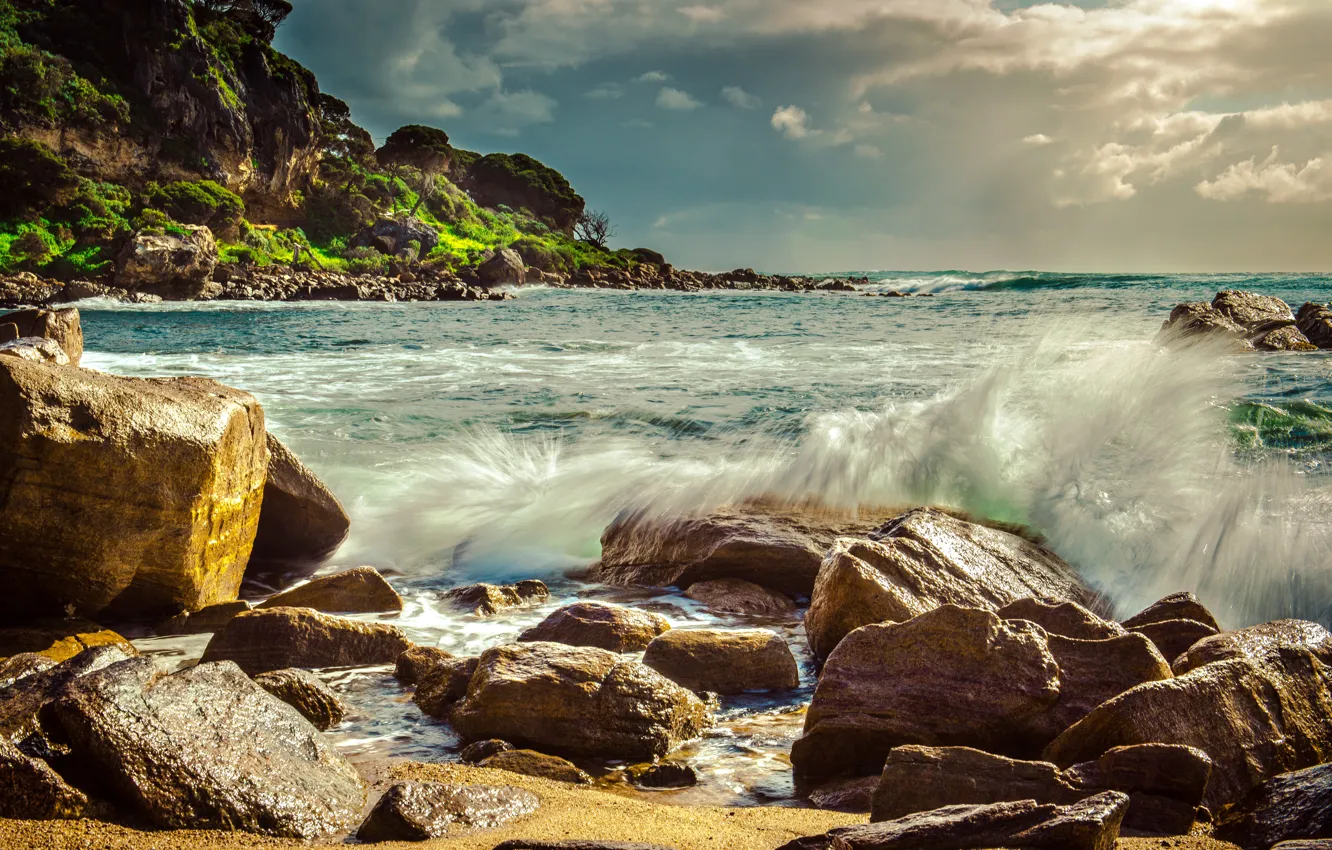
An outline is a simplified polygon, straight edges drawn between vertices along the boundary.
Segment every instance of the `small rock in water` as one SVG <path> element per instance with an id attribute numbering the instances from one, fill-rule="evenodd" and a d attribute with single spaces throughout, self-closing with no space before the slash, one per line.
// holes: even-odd
<path id="1" fill-rule="evenodd" d="M 525 580 L 512 585 L 499 586 L 491 584 L 480 583 L 450 590 L 444 597 L 457 606 L 470 610 L 478 616 L 491 616 L 502 610 L 543 602 L 549 598 L 549 590 L 545 584 L 538 580 Z"/>
<path id="2" fill-rule="evenodd" d="M 494 755 L 515 749 L 510 743 L 498 739 L 491 739 L 471 743 L 460 752 L 460 760 L 465 763 L 476 764 Z"/>
<path id="3" fill-rule="evenodd" d="M 695 691 L 709 691 L 724 695 L 742 693 L 746 691 L 791 689 L 799 686 L 799 671 L 795 659 L 785 641 L 776 633 L 761 629 L 729 631 L 728 630 L 671 630 L 655 638 L 646 648 L 643 663 L 675 682 Z"/>
<path id="4" fill-rule="evenodd" d="M 203 662 L 232 660 L 250 675 L 293 667 L 312 668 L 369 666 L 394 663 L 413 644 L 399 628 L 385 624 L 360 622 L 301 608 L 275 608 L 253 611 L 236 616 L 210 640 L 202 658 Z"/>
<path id="5" fill-rule="evenodd" d="M 299 669 L 287 669 L 260 674 L 253 680 L 266 691 L 296 709 L 319 730 L 325 731 L 340 723 L 347 713 L 347 708 L 330 687 L 308 671 Z"/>
<path id="6" fill-rule="evenodd" d="M 400 655 L 395 663 L 395 677 L 404 684 L 415 685 L 424 679 L 433 669 L 454 658 L 452 654 L 438 647 L 415 646 Z"/>
<path id="7" fill-rule="evenodd" d="M 466 658 L 455 658 L 440 662 L 423 672 L 413 698 L 418 707 L 427 715 L 439 719 L 450 719 L 453 706 L 467 694 L 470 681 L 478 666 L 478 657 Z"/>
<path id="8" fill-rule="evenodd" d="M 403 607 L 403 600 L 374 567 L 360 567 L 329 575 L 317 577 L 305 584 L 278 594 L 258 606 L 260 610 L 280 607 L 306 608 L 329 613 L 371 613 L 400 612 Z"/>
<path id="9" fill-rule="evenodd" d="M 591 778 L 584 772 L 571 762 L 565 759 L 525 749 L 511 749 L 498 752 L 478 762 L 476 766 L 490 769 L 503 770 L 514 773 L 573 784 L 591 784 Z"/>
<path id="10" fill-rule="evenodd" d="M 156 626 L 157 633 L 161 635 L 178 635 L 216 633 L 236 616 L 251 610 L 250 602 L 236 601 L 209 606 L 197 612 L 180 614 Z"/>
<path id="11" fill-rule="evenodd" d="M 495 828 L 515 821 L 536 811 L 540 804 L 539 798 L 529 791 L 509 786 L 453 785 L 424 782 L 400 782 L 389 788 L 357 831 L 357 837 L 361 842 L 418 841 L 459 836 L 478 830 Z"/>
<path id="12" fill-rule="evenodd" d="M 645 788 L 664 789 L 675 789 L 695 786 L 698 781 L 697 771 L 690 765 L 679 762 L 664 762 L 655 764 L 634 766 L 628 770 L 629 776 L 634 784 Z"/>
<path id="13" fill-rule="evenodd" d="M 656 637 L 670 629 L 669 621 L 661 615 L 621 606 L 598 602 L 580 602 L 563 607 L 551 614 L 539 624 L 523 632 L 518 639 L 523 642 L 552 642 L 576 646 L 600 648 L 614 652 L 626 652 L 642 650 Z"/>

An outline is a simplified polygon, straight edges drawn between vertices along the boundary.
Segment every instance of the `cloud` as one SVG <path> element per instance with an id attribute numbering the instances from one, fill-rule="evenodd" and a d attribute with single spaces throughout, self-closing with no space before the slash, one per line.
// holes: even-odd
<path id="1" fill-rule="evenodd" d="M 724 11 L 718 8 L 703 6 L 687 6 L 677 9 L 680 13 L 692 21 L 697 23 L 710 22 L 717 22 L 723 20 L 726 16 Z"/>
<path id="2" fill-rule="evenodd" d="M 772 127 L 789 139 L 801 139 L 810 135 L 809 116 L 804 110 L 794 106 L 784 106 L 779 108 L 772 114 L 771 123 Z"/>
<path id="3" fill-rule="evenodd" d="M 1036 146 L 1043 146 L 1052 144 L 1054 140 L 1047 135 L 1038 133 L 1038 134 L 1029 135 L 1023 138 L 1023 143 L 1027 145 Z"/>
<path id="4" fill-rule="evenodd" d="M 762 99 L 738 86 L 725 86 L 720 93 L 722 98 L 727 102 L 740 109 L 753 110 L 759 108 L 762 104 Z"/>
<path id="5" fill-rule="evenodd" d="M 603 83 L 586 92 L 583 96 L 589 99 L 600 100 L 617 99 L 624 96 L 624 92 L 623 87 L 615 83 Z"/>
<path id="6" fill-rule="evenodd" d="M 1332 153 L 1311 159 L 1302 165 L 1277 161 L 1278 151 L 1274 148 L 1270 156 L 1260 164 L 1253 158 L 1231 165 L 1213 180 L 1200 182 L 1195 188 L 1199 196 L 1216 201 L 1232 201 L 1250 194 L 1263 195 L 1268 203 L 1286 203 L 1307 204 L 1332 201 Z"/>
<path id="7" fill-rule="evenodd" d="M 554 109 L 558 104 L 553 98 L 531 90 L 513 92 L 497 92 L 479 106 L 472 114 L 475 124 L 488 131 L 502 135 L 515 135 L 524 127 L 535 124 L 548 123 L 554 120 Z"/>
<path id="8" fill-rule="evenodd" d="M 881 149 L 875 145 L 862 143 L 855 145 L 854 150 L 855 154 L 863 159 L 877 160 L 883 158 L 883 153 Z"/>
<path id="9" fill-rule="evenodd" d="M 671 79 L 670 75 L 660 70 L 653 70 L 644 73 L 634 78 L 634 82 L 651 83 L 656 83 L 665 82 Z"/>
<path id="10" fill-rule="evenodd" d="M 699 108 L 704 105 L 686 92 L 670 87 L 664 87 L 659 91 L 655 104 L 660 108 L 675 111 L 691 111 Z"/>

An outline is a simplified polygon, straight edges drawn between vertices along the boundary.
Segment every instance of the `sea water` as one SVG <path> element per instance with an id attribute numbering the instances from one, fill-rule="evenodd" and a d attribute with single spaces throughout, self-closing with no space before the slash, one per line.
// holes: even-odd
<path id="1" fill-rule="evenodd" d="M 742 618 L 716 617 L 674 591 L 608 589 L 578 583 L 565 574 L 596 559 L 604 527 L 627 508 L 675 516 L 757 496 L 818 500 L 834 506 L 940 504 L 1033 528 L 1127 615 L 1170 591 L 1193 590 L 1231 627 L 1289 616 L 1332 620 L 1332 477 L 1332 357 L 1321 353 L 1228 355 L 1212 350 L 1166 353 L 1151 342 L 1173 305 L 1237 287 L 1282 297 L 1293 305 L 1332 299 L 1332 276 L 1157 276 L 879 272 L 857 294 L 684 293 L 522 289 L 514 301 L 481 304 L 199 303 L 138 306 L 83 301 L 87 367 L 133 376 L 204 375 L 253 392 L 264 404 L 269 426 L 343 498 L 354 530 L 329 569 L 370 564 L 391 575 L 408 604 L 398 622 L 418 641 L 469 654 L 511 638 L 562 602 L 598 597 L 659 610 L 679 626 L 756 624 Z M 725 699 L 718 728 L 681 754 L 703 774 L 700 788 L 658 795 L 678 802 L 745 803 L 791 802 L 788 754 L 814 681 L 798 621 L 759 623 L 784 633 L 802 659 L 804 688 L 793 694 Z M 356 758 L 454 759 L 458 743 L 446 725 L 422 717 L 386 671 L 328 671 L 355 712 L 334 734 Z M 440 604 L 441 592 L 463 583 L 536 577 L 552 585 L 550 604 L 481 621 Z M 187 643 L 145 641 L 145 649 L 198 655 Z M 878 297 L 895 289 L 918 297 Z"/>

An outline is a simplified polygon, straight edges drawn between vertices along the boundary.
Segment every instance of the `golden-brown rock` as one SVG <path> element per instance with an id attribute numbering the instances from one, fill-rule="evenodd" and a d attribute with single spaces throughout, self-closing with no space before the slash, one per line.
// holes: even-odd
<path id="1" fill-rule="evenodd" d="M 381 623 L 366 623 L 300 608 L 276 608 L 252 611 L 238 615 L 213 637 L 203 654 L 203 662 L 231 660 L 251 675 L 294 667 L 305 668 L 346 667 L 391 664 L 413 644 L 399 628 Z"/>
<path id="2" fill-rule="evenodd" d="M 501 770 L 568 783 L 585 785 L 591 783 L 591 778 L 574 764 L 565 759 L 548 755 L 531 750 L 511 750 L 496 753 L 478 762 L 479 767 Z"/>
<path id="3" fill-rule="evenodd" d="M 994 610 L 1022 598 L 1031 597 L 1071 601 L 1095 607 L 1096 596 L 1067 564 L 1048 550 L 1016 535 L 961 520 L 934 509 L 917 509 L 897 518 L 866 540 L 846 539 L 837 540 L 823 561 L 804 622 L 814 655 L 825 659 L 848 633 L 870 623 L 903 622 L 947 603 Z"/>
<path id="4" fill-rule="evenodd" d="M 1215 662 L 1240 658 L 1250 658 L 1258 661 L 1279 660 L 1284 649 L 1308 650 L 1326 665 L 1332 668 L 1332 633 L 1319 624 L 1307 621 L 1287 619 L 1254 626 L 1205 638 L 1191 646 L 1184 654 L 1174 660 L 1175 674 L 1181 675 Z"/>
<path id="5" fill-rule="evenodd" d="M 17 327 L 19 338 L 39 337 L 52 340 L 59 344 L 73 366 L 80 364 L 84 346 L 84 341 L 79 312 L 75 307 L 55 310 L 27 309 L 0 315 L 0 325 L 13 324 Z"/>
<path id="6" fill-rule="evenodd" d="M 444 596 L 454 605 L 471 611 L 478 616 L 491 616 L 502 610 L 541 603 L 549 599 L 550 593 L 545 583 L 538 580 L 525 580 L 512 585 L 496 585 L 485 583 L 479 583 L 449 590 Z"/>
<path id="7" fill-rule="evenodd" d="M 13 618 L 60 614 L 70 605 L 81 615 L 94 616 L 109 609 L 123 615 L 173 614 L 235 599 L 255 536 L 268 457 L 262 410 L 253 396 L 206 379 L 187 378 L 147 380 L 115 377 L 77 368 L 48 366 L 0 357 L 0 521 L 0 580 L 5 588 L 0 611 Z"/>
<path id="8" fill-rule="evenodd" d="M 740 630 L 701 630 L 671 630 L 654 639 L 646 648 L 643 663 L 675 682 L 694 691 L 708 691 L 726 695 L 751 691 L 791 689 L 799 686 L 799 670 L 795 659 L 785 641 L 776 633 L 762 629 Z"/>
<path id="9" fill-rule="evenodd" d="M 1175 659 L 1187 652 L 1198 641 L 1216 635 L 1217 631 L 1208 625 L 1197 621 L 1183 619 L 1179 620 L 1168 620 L 1132 627 L 1130 631 L 1144 636 L 1151 640 L 1159 649 L 1166 659 Z"/>
<path id="10" fill-rule="evenodd" d="M 415 646 L 401 654 L 395 663 L 395 678 L 407 685 L 415 685 L 424 680 L 433 669 L 444 663 L 454 659 L 452 653 L 437 647 Z"/>
<path id="11" fill-rule="evenodd" d="M 63 618 L 37 621 L 20 626 L 0 629 L 0 658 L 26 653 L 36 653 L 47 657 L 56 662 L 62 662 L 93 646 L 115 646 L 132 656 L 139 653 L 128 640 L 116 632 L 82 618 Z"/>
<path id="12" fill-rule="evenodd" d="M 1125 628 L 1132 628 L 1172 620 L 1189 620 L 1202 623 L 1210 627 L 1215 631 L 1220 631 L 1220 626 L 1214 616 L 1195 595 L 1189 592 L 1181 592 L 1165 597 L 1122 623 Z"/>
<path id="13" fill-rule="evenodd" d="M 1083 606 L 1073 602 L 1029 597 L 1017 600 L 999 609 L 997 613 L 1003 620 L 1021 619 L 1036 623 L 1049 633 L 1082 640 L 1098 640 L 1121 636 L 1127 632 L 1118 624 L 1104 619 Z"/>
<path id="14" fill-rule="evenodd" d="M 466 658 L 453 658 L 433 664 L 422 672 L 413 699 L 422 712 L 429 716 L 444 720 L 451 718 L 453 708 L 467 693 L 470 681 L 478 666 L 478 657 Z"/>
<path id="15" fill-rule="evenodd" d="M 542 641 L 601 648 L 615 652 L 627 652 L 645 649 L 654 638 L 670 629 L 669 621 L 659 614 L 600 602 L 579 602 L 558 609 L 537 625 L 523 632 L 518 639 L 525 642 Z"/>
<path id="16" fill-rule="evenodd" d="M 273 596 L 260 605 L 259 609 L 286 607 L 307 608 L 328 613 L 383 613 L 400 612 L 403 607 L 403 600 L 374 567 L 360 567 L 315 578 L 304 584 Z"/>

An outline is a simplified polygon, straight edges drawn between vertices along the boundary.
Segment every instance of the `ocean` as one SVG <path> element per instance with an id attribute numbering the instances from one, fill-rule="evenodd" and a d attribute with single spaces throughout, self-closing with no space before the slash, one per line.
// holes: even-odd
<path id="1" fill-rule="evenodd" d="M 652 607 L 682 626 L 718 620 L 674 591 L 613 591 L 581 584 L 564 574 L 598 558 L 600 532 L 624 509 L 686 513 L 762 495 L 843 505 L 943 504 L 998 521 L 1028 524 L 1127 615 L 1171 591 L 1194 590 L 1229 627 L 1293 616 L 1332 622 L 1332 359 L 1326 353 L 1226 355 L 1211 351 L 1165 352 L 1151 342 L 1173 305 L 1234 287 L 1279 296 L 1293 305 L 1332 299 L 1332 275 L 1078 275 L 874 272 L 861 293 L 799 294 L 726 292 L 697 294 L 527 288 L 507 303 L 182 303 L 141 306 L 82 301 L 88 367 L 133 376 L 204 375 L 253 392 L 264 404 L 270 426 L 342 498 L 353 518 L 353 534 L 329 568 L 370 564 L 388 573 L 409 603 L 399 622 L 417 640 L 467 654 L 512 637 L 564 601 L 592 596 Z M 685 803 L 793 803 L 787 756 L 814 680 L 798 623 L 775 623 L 803 658 L 805 689 L 783 697 L 749 696 L 724 700 L 719 728 L 683 753 L 704 775 L 698 789 L 660 793 Z M 422 717 L 385 671 L 326 672 L 355 713 L 336 733 L 347 751 L 365 760 L 399 756 L 447 761 L 458 745 L 449 728 Z M 552 584 L 551 604 L 482 621 L 447 610 L 438 594 L 459 584 L 536 577 Z M 188 641 L 144 641 L 143 648 L 187 661 L 202 648 Z M 869 297 L 892 290 L 933 297 Z"/>

